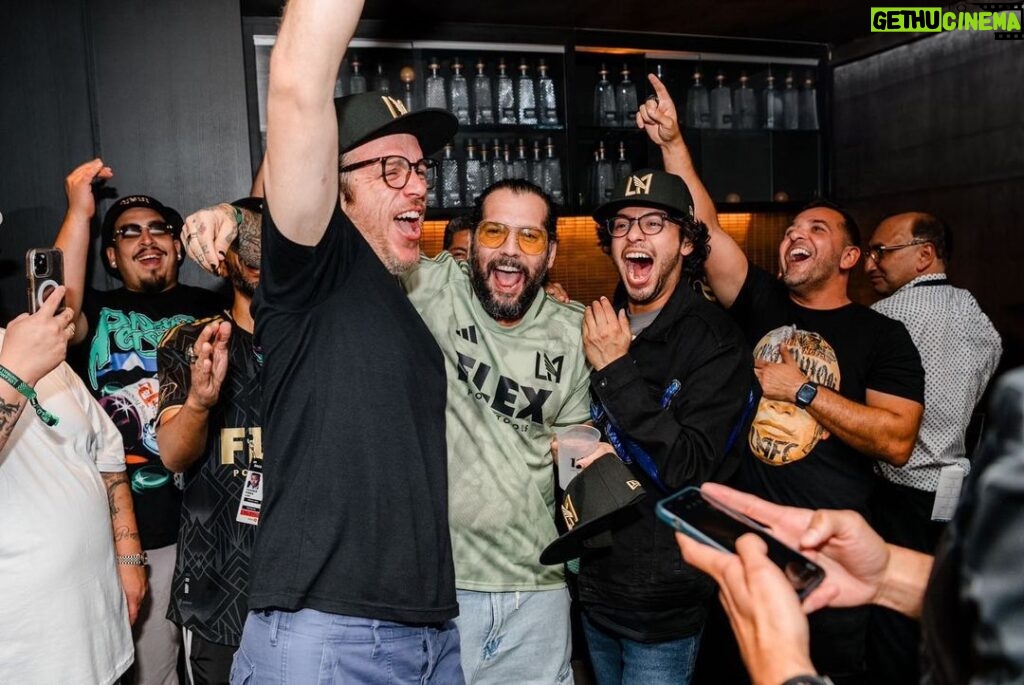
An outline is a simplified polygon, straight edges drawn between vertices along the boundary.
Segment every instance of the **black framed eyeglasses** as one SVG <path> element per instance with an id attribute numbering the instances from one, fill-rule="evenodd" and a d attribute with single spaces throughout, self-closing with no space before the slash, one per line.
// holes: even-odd
<path id="1" fill-rule="evenodd" d="M 652 212 L 636 217 L 629 217 L 622 215 L 616 215 L 607 219 L 605 223 L 608 231 L 612 237 L 622 237 L 628 234 L 633 223 L 636 222 L 644 235 L 656 235 L 664 229 L 666 222 L 677 223 L 664 212 Z"/>
<path id="2" fill-rule="evenodd" d="M 932 242 L 924 239 L 915 239 L 908 243 L 888 246 L 884 245 L 869 246 L 867 253 L 868 258 L 878 264 L 886 253 L 914 246 Z"/>
<path id="3" fill-rule="evenodd" d="M 417 174 L 424 182 L 429 190 L 435 186 L 437 160 L 423 158 L 415 163 L 400 155 L 390 155 L 357 162 L 340 167 L 339 172 L 343 173 L 353 171 L 379 163 L 381 168 L 381 176 L 385 183 L 393 189 L 400 190 L 406 187 L 414 169 Z"/>
<path id="4" fill-rule="evenodd" d="M 138 239 L 142 234 L 143 230 L 147 230 L 152 237 L 158 237 L 171 234 L 173 230 L 169 224 L 157 222 L 152 222 L 144 225 L 134 224 L 125 224 L 115 229 L 113 233 L 115 239 Z"/>

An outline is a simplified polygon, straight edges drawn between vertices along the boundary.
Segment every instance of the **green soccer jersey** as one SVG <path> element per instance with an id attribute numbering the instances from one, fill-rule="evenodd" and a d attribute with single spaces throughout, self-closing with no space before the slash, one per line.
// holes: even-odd
<path id="1" fill-rule="evenodd" d="M 433 259 L 424 258 L 404 279 L 408 295 L 443 349 L 448 374 L 447 433 L 449 473 L 449 515 L 458 589 L 490 592 L 544 590 L 563 586 L 562 567 L 541 566 L 538 555 L 557 535 L 554 520 L 554 469 L 550 444 L 556 427 L 589 421 L 589 372 L 581 340 L 582 306 L 577 303 L 563 304 L 540 292 L 520 322 L 511 327 L 501 326 L 484 311 L 471 286 L 468 264 L 455 262 L 446 252 Z"/>

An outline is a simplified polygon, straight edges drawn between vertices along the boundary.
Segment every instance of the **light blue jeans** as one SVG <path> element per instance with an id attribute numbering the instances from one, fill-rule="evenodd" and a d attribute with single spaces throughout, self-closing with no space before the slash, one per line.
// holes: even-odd
<path id="1" fill-rule="evenodd" d="M 269 610 L 249 613 L 231 671 L 231 685 L 300 685 L 326 684 L 421 685 L 435 683 L 439 685 L 462 685 L 464 681 L 460 667 L 458 630 L 450 620 L 441 627 L 417 626 L 327 613 L 309 609 L 293 612 Z"/>
<path id="2" fill-rule="evenodd" d="M 461 660 L 468 685 L 507 685 L 511 683 L 545 685 L 573 683 L 570 661 L 571 646 L 568 589 L 561 588 L 554 590 L 492 593 L 461 590 L 456 591 L 461 612 L 456 620 L 461 638 Z"/>
<path id="3" fill-rule="evenodd" d="M 691 681 L 701 637 L 700 633 L 690 637 L 658 643 L 642 643 L 613 634 L 592 623 L 584 613 L 582 621 L 597 685 L 688 685 Z"/>

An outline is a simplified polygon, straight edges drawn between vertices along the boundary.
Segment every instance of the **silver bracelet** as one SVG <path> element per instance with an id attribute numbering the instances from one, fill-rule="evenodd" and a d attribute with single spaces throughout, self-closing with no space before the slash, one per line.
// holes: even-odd
<path id="1" fill-rule="evenodd" d="M 148 564 L 148 557 L 147 552 L 143 551 L 139 553 L 127 555 L 116 555 L 115 557 L 117 564 L 122 565 L 143 566 Z"/>

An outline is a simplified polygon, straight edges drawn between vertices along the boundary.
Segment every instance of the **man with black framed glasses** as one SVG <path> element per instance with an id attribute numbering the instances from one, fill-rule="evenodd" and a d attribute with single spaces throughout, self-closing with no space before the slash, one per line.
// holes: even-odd
<path id="1" fill-rule="evenodd" d="M 925 372 L 925 406 L 922 422 L 909 461 L 900 468 L 879 461 L 875 470 L 884 478 L 871 503 L 872 524 L 886 541 L 933 555 L 943 528 L 952 515 L 962 481 L 970 470 L 969 451 L 965 436 L 973 412 L 997 366 L 1002 350 L 1000 337 L 969 291 L 951 286 L 946 272 L 953 249 L 953 233 L 944 221 L 924 212 L 894 214 L 880 221 L 869 241 L 864 267 L 875 291 L 884 297 L 871 308 L 904 324 L 920 353 Z M 919 623 L 882 607 L 872 607 L 868 644 L 869 682 L 885 685 L 919 681 Z M 945 495 L 937 501 L 936 491 Z"/>
<path id="2" fill-rule="evenodd" d="M 557 252 L 557 218 L 553 202 L 540 188 L 520 178 L 493 183 L 478 199 L 471 223 L 468 261 L 458 262 L 446 251 L 431 259 L 422 256 L 418 266 L 402 277 L 412 303 L 418 309 L 444 352 L 448 374 L 447 438 L 449 465 L 449 516 L 455 561 L 462 663 L 467 683 L 571 683 L 569 597 L 561 567 L 542 566 L 539 554 L 555 536 L 555 487 L 551 439 L 556 428 L 589 421 L 589 374 L 580 337 L 582 309 L 578 303 L 565 304 L 547 295 L 542 287 Z"/>

